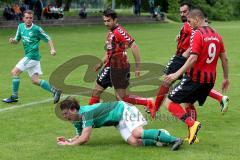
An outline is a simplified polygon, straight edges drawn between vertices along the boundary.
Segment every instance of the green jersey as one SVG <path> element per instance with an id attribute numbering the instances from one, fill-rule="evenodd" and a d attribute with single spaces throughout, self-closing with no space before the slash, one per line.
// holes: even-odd
<path id="1" fill-rule="evenodd" d="M 34 60 L 38 60 L 39 61 L 41 57 L 39 52 L 39 48 L 40 40 L 47 42 L 50 40 L 50 37 L 44 32 L 42 28 L 34 24 L 29 28 L 26 28 L 26 27 L 25 23 L 22 23 L 18 25 L 18 28 L 16 33 L 15 40 L 19 41 L 22 39 L 24 49 L 25 53 L 25 57 L 27 57 L 30 59 Z"/>
<path id="2" fill-rule="evenodd" d="M 73 124 L 76 129 L 76 133 L 79 135 L 81 135 L 83 128 L 91 127 L 94 128 L 99 128 L 103 126 L 116 126 L 122 118 L 124 107 L 124 102 L 122 101 L 117 101 L 115 102 L 97 103 L 98 104 L 91 105 L 81 106 L 79 112 L 79 113 L 82 117 L 80 121 L 74 122 Z"/>

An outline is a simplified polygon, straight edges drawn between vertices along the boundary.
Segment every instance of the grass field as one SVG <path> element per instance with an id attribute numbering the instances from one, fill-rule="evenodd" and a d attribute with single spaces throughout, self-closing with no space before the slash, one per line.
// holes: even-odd
<path id="1" fill-rule="evenodd" d="M 225 42 L 225 47 L 228 53 L 229 61 L 231 87 L 227 94 L 230 98 L 229 111 L 224 116 L 220 115 L 219 103 L 208 98 L 203 108 L 198 106 L 198 117 L 202 124 L 202 128 L 199 133 L 200 143 L 190 146 L 185 143 L 180 151 L 176 152 L 172 152 L 169 148 L 145 147 L 140 147 L 136 148 L 128 145 L 124 142 L 116 129 L 112 127 L 95 129 L 89 142 L 83 146 L 68 147 L 58 146 L 56 143 L 56 137 L 62 135 L 68 137 L 72 137 L 75 133 L 70 123 L 61 120 L 56 117 L 50 94 L 31 84 L 26 73 L 21 75 L 20 95 L 20 101 L 15 104 L 5 104 L 0 101 L 0 160 L 41 160 L 45 159 L 50 160 L 57 160 L 69 159 L 73 160 L 84 159 L 89 159 L 93 160 L 102 159 L 106 160 L 115 159 L 129 159 L 140 160 L 145 159 L 152 160 L 156 159 L 167 160 L 173 159 L 204 160 L 212 159 L 217 160 L 229 159 L 227 160 L 239 160 L 240 144 L 240 134 L 239 119 L 240 115 L 239 104 L 239 88 L 240 75 L 239 71 L 240 65 L 239 61 L 240 57 L 239 53 L 240 49 L 240 21 L 232 22 L 213 22 L 212 24 L 219 32 L 222 36 Z M 92 55 L 101 58 L 103 54 L 103 48 L 106 32 L 105 26 L 76 26 L 72 27 L 50 27 L 45 29 L 49 34 L 53 38 L 57 52 L 57 57 L 51 57 L 47 44 L 42 42 L 41 46 L 43 75 L 42 78 L 48 80 L 52 72 L 60 65 L 74 57 L 81 55 Z M 134 37 L 140 48 L 141 52 L 142 62 L 162 64 L 166 64 L 175 51 L 176 46 L 175 37 L 181 25 L 180 23 L 170 23 L 168 24 L 148 24 L 126 25 L 124 26 Z M 15 34 L 15 29 L 1 29 L 0 32 L 0 69 L 0 82 L 1 90 L 0 99 L 8 97 L 11 93 L 11 77 L 10 72 L 16 63 L 23 55 L 22 44 L 10 46 L 7 39 Z M 164 128 L 168 130 L 176 136 L 185 137 L 187 134 L 185 125 L 181 122 L 172 118 L 165 108 L 161 107 L 161 113 L 166 117 L 153 121 L 149 119 L 149 125 L 145 128 Z M 65 83 L 77 86 L 93 87 L 93 82 L 84 82 L 83 77 L 86 70 L 86 66 L 77 69 L 70 74 L 65 81 Z M 220 90 L 221 86 L 222 72 L 219 64 L 217 81 L 215 88 Z M 81 104 L 87 104 L 87 97 L 76 97 L 81 100 Z M 129 52 L 130 61 L 134 61 L 130 52 Z M 11 108 L 10 110 L 3 110 Z"/>

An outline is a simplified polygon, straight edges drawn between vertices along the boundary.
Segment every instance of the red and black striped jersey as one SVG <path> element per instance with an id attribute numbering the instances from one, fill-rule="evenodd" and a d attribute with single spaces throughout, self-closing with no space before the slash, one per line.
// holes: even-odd
<path id="1" fill-rule="evenodd" d="M 131 45 L 134 41 L 130 34 L 127 33 L 127 32 L 122 26 L 118 25 L 113 30 L 109 31 L 107 37 L 106 41 L 105 48 L 107 52 L 107 60 L 105 65 L 108 66 L 112 65 L 110 66 L 117 68 L 125 68 L 129 67 L 129 65 L 127 55 L 127 50 Z"/>
<path id="2" fill-rule="evenodd" d="M 185 22 L 182 27 L 180 31 L 179 36 L 177 40 L 178 42 L 177 46 L 176 55 L 180 55 L 179 56 L 183 54 L 190 46 L 190 39 L 192 32 L 192 28 L 188 22 Z"/>
<path id="3" fill-rule="evenodd" d="M 221 37 L 215 30 L 208 26 L 203 26 L 201 27 L 200 27 L 194 31 L 193 31 L 190 42 L 190 53 L 198 55 L 198 59 L 194 65 L 187 73 L 192 79 L 194 81 L 202 83 L 214 83 L 216 78 L 216 67 L 219 55 L 220 54 L 225 54 L 224 44 Z"/>

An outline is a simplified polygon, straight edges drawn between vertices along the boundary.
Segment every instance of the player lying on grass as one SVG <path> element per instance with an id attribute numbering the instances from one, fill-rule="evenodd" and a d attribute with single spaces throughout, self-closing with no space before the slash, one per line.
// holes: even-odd
<path id="1" fill-rule="evenodd" d="M 77 135 L 71 139 L 67 139 L 64 137 L 58 137 L 56 142 L 60 145 L 80 145 L 84 144 L 89 141 L 91 133 L 94 128 L 99 128 L 105 126 L 115 126 L 119 131 L 124 140 L 129 144 L 135 146 L 162 146 L 158 144 L 167 144 L 172 146 L 171 150 L 178 150 L 181 145 L 182 145 L 183 141 L 181 138 L 177 138 L 163 131 L 156 129 L 143 129 L 143 126 L 147 124 L 147 122 L 138 109 L 134 106 L 124 102 L 120 101 L 101 103 L 93 104 L 95 105 L 80 106 L 77 100 L 72 97 L 68 97 L 60 103 L 57 107 L 60 107 L 61 115 L 65 120 L 71 121 L 76 129 Z"/>

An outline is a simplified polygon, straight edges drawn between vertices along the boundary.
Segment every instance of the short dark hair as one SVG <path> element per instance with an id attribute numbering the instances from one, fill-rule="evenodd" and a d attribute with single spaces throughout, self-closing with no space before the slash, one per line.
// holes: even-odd
<path id="1" fill-rule="evenodd" d="M 79 111 L 80 107 L 79 103 L 74 97 L 70 96 L 69 95 L 66 99 L 60 102 L 60 108 L 61 110 L 68 109 L 75 109 Z"/>
<path id="2" fill-rule="evenodd" d="M 117 18 L 117 14 L 114 10 L 110 9 L 107 9 L 103 11 L 103 16 L 110 17 L 114 20 L 115 19 Z"/>
<path id="3" fill-rule="evenodd" d="M 198 18 L 199 18 L 203 20 L 205 19 L 205 16 L 203 12 L 199 9 L 194 9 L 190 11 L 188 16 L 191 18 L 195 18 L 193 19 Z"/>
<path id="4" fill-rule="evenodd" d="M 180 5 L 180 7 L 183 7 L 184 5 L 188 6 L 188 9 L 191 10 L 192 9 L 192 5 L 190 3 L 186 2 L 182 2 Z"/>
<path id="5" fill-rule="evenodd" d="M 26 10 L 23 12 L 23 16 L 25 16 L 25 14 L 29 14 L 33 15 L 35 13 L 31 10 Z"/>

